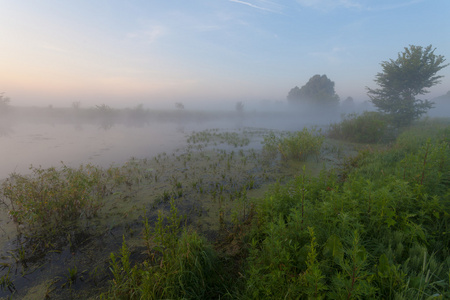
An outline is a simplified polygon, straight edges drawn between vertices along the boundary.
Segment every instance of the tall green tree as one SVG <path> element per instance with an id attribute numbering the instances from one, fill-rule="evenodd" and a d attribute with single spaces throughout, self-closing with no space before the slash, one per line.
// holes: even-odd
<path id="1" fill-rule="evenodd" d="M 305 85 L 300 88 L 296 87 L 292 88 L 288 94 L 287 98 L 290 103 L 297 104 L 306 104 L 318 107 L 322 109 L 326 107 L 335 106 L 339 103 L 339 96 L 335 93 L 334 86 L 334 82 L 329 79 L 326 75 L 313 75 Z"/>
<path id="2" fill-rule="evenodd" d="M 376 89 L 368 88 L 368 95 L 373 103 L 379 110 L 391 116 L 394 125 L 398 127 L 409 125 L 413 121 L 418 118 L 432 108 L 433 102 L 426 100 L 417 99 L 416 96 L 428 93 L 427 89 L 439 83 L 442 76 L 435 74 L 449 64 L 444 65 L 445 58 L 441 55 L 435 55 L 432 45 L 425 47 L 410 45 L 409 48 L 405 47 L 405 51 L 399 53 L 396 60 L 383 61 L 381 64 L 382 68 L 382 72 L 378 73 L 374 81 L 380 86 Z"/>

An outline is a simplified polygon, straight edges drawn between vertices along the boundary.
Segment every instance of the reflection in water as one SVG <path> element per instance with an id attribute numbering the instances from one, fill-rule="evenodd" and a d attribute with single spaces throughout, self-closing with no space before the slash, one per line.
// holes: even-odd
<path id="1" fill-rule="evenodd" d="M 0 123 L 0 137 L 7 137 L 11 135 L 14 131 L 13 131 L 11 126 L 9 124 L 5 123 Z"/>
<path id="2" fill-rule="evenodd" d="M 100 121 L 99 129 L 102 129 L 106 131 L 111 129 L 114 125 L 114 121 L 110 119 L 105 118 Z"/>
<path id="3" fill-rule="evenodd" d="M 151 157 L 165 151 L 175 150 L 178 145 L 184 140 L 184 134 L 177 132 L 175 125 L 166 123 L 155 126 L 147 126 L 139 128 L 121 125 L 109 126 L 106 131 L 94 124 L 61 124 L 53 126 L 46 124 L 15 124 L 14 129 L 6 128 L 7 135 L 0 137 L 0 179 L 8 177 L 12 172 L 27 173 L 30 165 L 46 167 L 54 166 L 59 167 L 62 161 L 69 166 L 76 167 L 81 164 L 93 163 L 107 168 L 112 164 L 119 164 L 123 163 L 133 156 L 139 158 Z"/>

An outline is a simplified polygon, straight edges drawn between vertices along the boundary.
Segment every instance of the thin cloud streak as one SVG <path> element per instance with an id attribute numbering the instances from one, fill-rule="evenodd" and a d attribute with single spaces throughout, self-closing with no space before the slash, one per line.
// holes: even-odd
<path id="1" fill-rule="evenodd" d="M 247 2 L 239 0 L 230 0 L 228 1 L 232 2 L 245 5 L 253 8 L 257 9 L 274 13 L 279 13 L 279 12 L 273 9 L 268 8 L 256 5 L 249 2 Z M 263 1 L 263 2 L 268 3 L 267 1 Z"/>
<path id="2" fill-rule="evenodd" d="M 352 0 L 297 0 L 297 4 L 298 3 L 302 6 L 311 8 L 324 11 L 329 11 L 339 7 L 358 9 L 362 8 L 360 4 L 356 1 Z"/>
<path id="3" fill-rule="evenodd" d="M 425 0 L 411 0 L 413 1 L 409 1 L 400 3 L 395 3 L 386 5 L 371 7 L 367 7 L 366 10 L 369 11 L 385 11 L 394 10 L 400 8 L 406 7 L 412 5 L 423 2 Z"/>
<path id="4" fill-rule="evenodd" d="M 386 11 L 393 10 L 423 2 L 425 0 L 412 0 L 406 1 L 399 3 L 385 4 L 381 4 L 373 6 L 365 5 L 359 0 L 297 0 L 296 2 L 300 5 L 304 7 L 310 8 L 323 11 L 330 11 L 340 7 L 348 9 L 355 9 L 363 11 Z"/>

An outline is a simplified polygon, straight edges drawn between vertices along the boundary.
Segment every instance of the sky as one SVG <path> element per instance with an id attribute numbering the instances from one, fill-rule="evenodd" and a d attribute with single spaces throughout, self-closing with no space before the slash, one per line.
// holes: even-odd
<path id="1" fill-rule="evenodd" d="M 55 106 L 69 106 L 76 101 L 83 107 L 105 104 L 114 107 L 132 107 L 141 103 L 146 107 L 174 107 L 174 103 L 181 102 L 185 107 L 234 106 L 237 101 L 248 103 L 255 101 L 285 101 L 290 88 L 303 86 L 315 74 L 325 75 L 335 82 L 335 90 L 342 100 L 350 96 L 357 101 L 368 100 L 366 87 L 375 88 L 374 80 L 377 73 L 382 71 L 380 63 L 397 57 L 408 45 L 427 46 L 431 44 L 436 48 L 435 54 L 444 55 L 450 63 L 450 0 L 300 0 L 282 1 L 260 0 L 82 0 L 73 1 L 47 0 L 0 0 L 0 92 L 11 98 L 11 105 Z M 440 96 L 450 90 L 450 66 L 438 73 L 445 76 L 440 84 L 431 88 L 425 99 Z"/>

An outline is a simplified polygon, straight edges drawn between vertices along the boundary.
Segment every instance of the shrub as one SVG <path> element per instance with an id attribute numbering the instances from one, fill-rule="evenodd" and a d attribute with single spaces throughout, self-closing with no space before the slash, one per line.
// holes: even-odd
<path id="1" fill-rule="evenodd" d="M 388 123 L 385 117 L 381 113 L 365 111 L 360 115 L 355 113 L 344 116 L 343 120 L 339 123 L 335 123 L 330 125 L 329 131 L 328 135 L 332 138 L 347 140 L 352 142 L 369 143 L 373 143 L 380 142 L 385 136 L 387 132 Z"/>
<path id="2" fill-rule="evenodd" d="M 312 155 L 317 159 L 318 159 L 324 138 L 325 137 L 321 134 L 321 130 L 304 128 L 302 131 L 283 133 L 278 136 L 272 132 L 264 138 L 263 145 L 264 145 L 263 150 L 268 154 L 273 156 L 279 153 L 284 160 L 292 159 L 294 160 L 305 161 L 308 157 Z"/>

